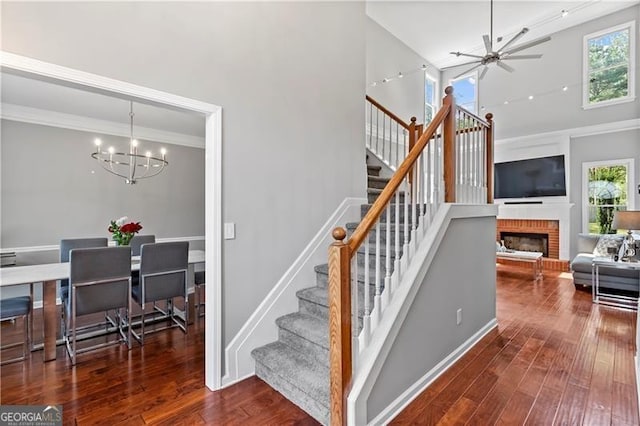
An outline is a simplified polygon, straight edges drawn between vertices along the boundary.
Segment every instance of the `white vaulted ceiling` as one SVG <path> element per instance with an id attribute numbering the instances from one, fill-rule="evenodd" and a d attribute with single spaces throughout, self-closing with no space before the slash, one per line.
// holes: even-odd
<path id="1" fill-rule="evenodd" d="M 419 54 L 440 68 L 468 61 L 468 58 L 458 58 L 448 53 L 455 50 L 466 53 L 485 54 L 481 36 L 490 32 L 490 0 L 464 1 L 368 1 L 366 7 L 368 16 L 402 41 Z M 524 27 L 531 29 L 518 43 L 530 41 L 631 6 L 640 2 L 636 0 L 620 1 L 596 0 L 561 1 L 550 1 L 494 0 L 494 42 L 497 37 L 502 36 L 505 42 Z M 570 12 L 562 18 L 563 9 Z M 525 53 L 536 53 L 534 47 Z"/>

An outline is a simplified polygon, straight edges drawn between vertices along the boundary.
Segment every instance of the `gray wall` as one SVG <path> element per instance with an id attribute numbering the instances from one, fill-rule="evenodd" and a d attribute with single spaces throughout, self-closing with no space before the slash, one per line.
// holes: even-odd
<path id="1" fill-rule="evenodd" d="M 368 423 L 407 389 L 496 316 L 496 301 L 495 238 L 496 220 L 494 216 L 487 218 L 459 219 L 452 220 L 425 277 L 367 401 Z M 461 325 L 456 325 L 456 312 L 460 307 L 464 311 Z M 474 244 L 469 244 L 469 236 L 473 236 Z"/>
<path id="2" fill-rule="evenodd" d="M 418 71 L 407 74 L 401 79 L 394 79 L 388 83 L 371 86 L 372 81 L 380 81 L 384 78 L 397 76 L 398 72 L 418 69 L 423 65 L 427 65 L 427 72 L 438 80 L 440 72 L 425 59 L 419 55 L 373 20 L 367 17 L 366 32 L 366 70 L 367 94 L 397 115 L 406 122 L 409 123 L 411 117 L 415 116 L 418 123 L 424 123 L 424 71 Z"/>
<path id="3" fill-rule="evenodd" d="M 636 129 L 614 133 L 572 138 L 570 142 L 571 186 L 571 202 L 575 204 L 571 211 L 571 242 L 570 249 L 572 258 L 576 255 L 577 245 L 576 235 L 582 231 L 582 164 L 586 162 L 635 158 L 635 175 L 632 179 L 633 192 L 631 196 L 635 197 L 635 209 L 640 211 L 640 197 L 637 191 L 637 186 L 640 182 L 640 130 Z"/>
<path id="4" fill-rule="evenodd" d="M 2 48 L 7 51 L 220 105 L 223 109 L 223 221 L 236 223 L 236 239 L 223 242 L 224 345 L 228 343 L 344 197 L 365 195 L 364 121 L 363 100 L 365 89 L 365 16 L 363 3 L 272 3 L 145 3 L 36 3 L 2 2 Z M 188 208 L 177 206 L 178 213 Z"/>
<path id="5" fill-rule="evenodd" d="M 136 185 L 126 185 L 124 180 L 105 171 L 89 156 L 94 149 L 93 140 L 99 136 L 105 144 L 123 147 L 128 145 L 128 139 L 72 130 L 3 120 L 1 130 L 1 184 L 2 204 L 0 245 L 4 248 L 49 245 L 57 245 L 62 238 L 89 236 L 111 237 L 107 230 L 110 221 L 125 216 L 144 225 L 141 234 L 155 234 L 157 238 L 204 236 L 204 149 L 140 141 L 142 145 L 157 153 L 162 146 L 167 147 L 170 164 L 159 176 L 139 181 Z"/>
<path id="6" fill-rule="evenodd" d="M 496 138 L 500 139 L 557 130 L 631 119 L 640 117 L 640 98 L 637 94 L 640 89 L 640 54 L 636 54 L 636 98 L 634 102 L 586 110 L 582 110 L 582 67 L 583 37 L 590 33 L 636 19 L 636 49 L 638 49 L 638 24 L 640 20 L 640 6 L 635 6 L 551 35 L 551 41 L 522 52 L 523 54 L 540 53 L 544 55 L 541 59 L 514 61 L 509 62 L 517 71 L 510 73 L 491 65 L 489 71 L 479 85 L 479 104 L 487 107 L 483 113 L 492 112 L 496 123 Z M 443 82 L 446 82 L 453 76 L 463 70 L 459 67 L 443 72 Z M 531 94 L 546 94 L 531 101 L 526 98 Z M 504 106 L 504 100 L 520 100 Z M 562 92 L 561 88 L 565 85 L 569 87 L 568 92 Z M 525 38 L 523 42 L 530 40 Z"/>

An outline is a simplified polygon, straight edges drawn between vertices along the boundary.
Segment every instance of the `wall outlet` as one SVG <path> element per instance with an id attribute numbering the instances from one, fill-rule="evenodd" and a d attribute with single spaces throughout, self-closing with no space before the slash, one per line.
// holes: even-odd
<path id="1" fill-rule="evenodd" d="M 224 239 L 229 240 L 231 239 L 235 239 L 235 223 L 224 223 Z"/>
<path id="2" fill-rule="evenodd" d="M 457 309 L 456 320 L 457 325 L 460 325 L 462 322 L 462 308 Z"/>

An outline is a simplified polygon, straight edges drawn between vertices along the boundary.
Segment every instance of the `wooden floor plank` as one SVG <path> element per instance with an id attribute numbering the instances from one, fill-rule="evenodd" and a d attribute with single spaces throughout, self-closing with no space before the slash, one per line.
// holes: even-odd
<path id="1" fill-rule="evenodd" d="M 533 283 L 529 272 L 502 265 L 498 267 L 496 296 L 498 325 L 417 397 L 390 423 L 397 425 L 525 424 L 529 425 L 590 424 L 639 425 L 634 361 L 636 313 L 593 305 L 590 293 L 575 290 L 571 279 L 560 273 L 546 272 L 543 280 Z M 0 370 L 0 404 L 63 404 L 64 424 L 148 425 L 317 425 L 313 419 L 255 376 L 217 392 L 210 392 L 204 385 L 204 322 L 201 318 L 185 335 L 177 329 L 150 334 L 143 348 L 136 344 L 130 352 L 121 345 L 80 355 L 76 368 L 70 365 L 64 347 L 57 348 L 57 361 L 42 363 L 42 352 L 34 352 L 29 361 L 3 366 Z M 21 328 L 2 323 L 2 339 L 20 336 Z M 36 309 L 36 335 L 40 336 L 39 313 Z"/>

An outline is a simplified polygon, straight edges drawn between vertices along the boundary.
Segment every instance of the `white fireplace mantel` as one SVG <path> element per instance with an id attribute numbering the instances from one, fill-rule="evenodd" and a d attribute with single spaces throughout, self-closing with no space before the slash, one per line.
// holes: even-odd
<path id="1" fill-rule="evenodd" d="M 559 258 L 565 260 L 570 259 L 570 209 L 575 205 L 572 203 L 544 203 L 540 204 L 498 204 L 499 208 L 498 219 L 527 219 L 534 220 L 538 219 L 547 220 L 557 220 L 559 223 Z"/>

